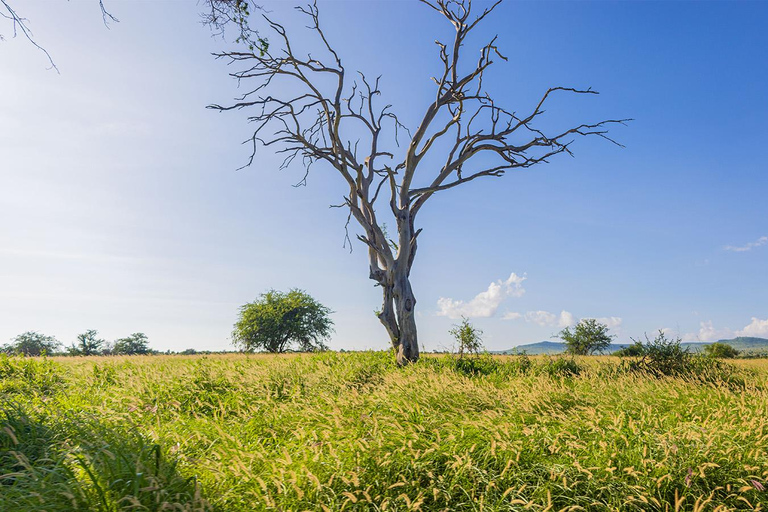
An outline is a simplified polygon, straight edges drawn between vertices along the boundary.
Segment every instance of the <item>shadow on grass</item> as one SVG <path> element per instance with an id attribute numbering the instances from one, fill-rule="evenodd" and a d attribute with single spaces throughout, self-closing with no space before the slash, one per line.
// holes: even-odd
<path id="1" fill-rule="evenodd" d="M 207 511 L 212 509 L 201 496 L 199 485 L 194 478 L 185 478 L 179 473 L 176 461 L 166 456 L 161 447 L 128 428 L 110 427 L 92 419 L 74 418 L 51 418 L 27 411 L 19 405 L 10 405 L 0 408 L 0 511 L 108 511 L 131 510 L 154 511 Z"/>

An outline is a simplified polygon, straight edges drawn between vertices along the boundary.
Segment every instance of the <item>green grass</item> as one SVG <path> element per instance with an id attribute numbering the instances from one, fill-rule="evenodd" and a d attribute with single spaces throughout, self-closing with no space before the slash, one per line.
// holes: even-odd
<path id="1" fill-rule="evenodd" d="M 253 355 L 32 359 L 0 358 L 0 511 L 216 510 L 221 511 L 282 510 L 484 510 L 765 510 L 768 501 L 768 415 L 768 362 L 760 360 L 741 361 L 702 376 L 660 377 L 623 369 L 616 358 L 564 359 L 501 357 L 464 361 L 429 357 L 410 367 L 398 370 L 386 352 L 279 356 Z"/>

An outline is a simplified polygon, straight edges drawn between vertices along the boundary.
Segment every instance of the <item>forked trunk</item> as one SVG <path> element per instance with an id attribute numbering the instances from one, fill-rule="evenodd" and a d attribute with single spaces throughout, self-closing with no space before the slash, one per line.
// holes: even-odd
<path id="1" fill-rule="evenodd" d="M 397 314 L 397 320 L 400 334 L 396 348 L 396 357 L 398 365 L 403 366 L 418 361 L 419 357 L 419 352 L 417 332 L 415 317 L 415 307 L 416 301 L 414 296 L 407 276 L 403 276 L 395 283 L 394 296 L 395 307 Z"/>
<path id="2" fill-rule="evenodd" d="M 400 275 L 392 275 L 386 284 L 382 284 L 384 298 L 381 312 L 379 312 L 378 317 L 386 329 L 390 337 L 393 348 L 395 352 L 398 365 L 403 366 L 418 361 L 419 357 L 419 352 L 417 330 L 415 318 L 415 308 L 416 300 L 413 294 L 407 274 L 403 271 Z"/>

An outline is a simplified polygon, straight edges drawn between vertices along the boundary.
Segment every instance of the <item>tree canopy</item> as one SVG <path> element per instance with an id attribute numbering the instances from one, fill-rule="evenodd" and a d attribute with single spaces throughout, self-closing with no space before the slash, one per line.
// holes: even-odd
<path id="1" fill-rule="evenodd" d="M 94 330 L 88 330 L 85 332 L 77 335 L 77 340 L 68 350 L 70 354 L 86 356 L 99 354 L 102 346 L 106 342 L 102 339 L 98 338 L 98 331 Z"/>
<path id="2" fill-rule="evenodd" d="M 1 351 L 11 354 L 34 356 L 53 353 L 59 350 L 61 344 L 55 337 L 42 334 L 35 331 L 28 331 L 13 338 L 10 344 L 4 346 Z"/>
<path id="3" fill-rule="evenodd" d="M 148 337 L 143 333 L 134 333 L 129 336 L 115 340 L 114 344 L 112 348 L 112 353 L 116 355 L 130 355 L 147 354 L 151 352 L 148 345 Z"/>
<path id="4" fill-rule="evenodd" d="M 258 299 L 242 306 L 232 334 L 233 342 L 245 351 L 259 350 L 276 353 L 281 353 L 289 350 L 314 351 L 327 349 L 325 342 L 333 330 L 333 323 L 330 318 L 331 310 L 300 289 L 295 288 L 285 293 L 274 290 L 270 290 L 260 295 Z"/>
<path id="5" fill-rule="evenodd" d="M 599 322 L 595 319 L 582 319 L 572 331 L 570 327 L 564 328 L 558 335 L 565 343 L 567 352 L 574 355 L 587 355 L 602 352 L 609 347 L 614 336 L 608 334 L 609 329 L 608 326 Z"/>

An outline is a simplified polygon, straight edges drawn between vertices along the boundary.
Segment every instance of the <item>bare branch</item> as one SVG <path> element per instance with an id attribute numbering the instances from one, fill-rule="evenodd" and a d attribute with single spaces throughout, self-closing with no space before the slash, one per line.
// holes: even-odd
<path id="1" fill-rule="evenodd" d="M 572 154 L 571 145 L 578 136 L 597 136 L 622 146 L 608 135 L 607 127 L 629 121 L 625 119 L 609 119 L 558 130 L 542 129 L 539 121 L 552 94 L 563 92 L 579 95 L 598 94 L 590 89 L 555 87 L 548 89 L 528 115 L 520 115 L 497 104 L 484 85 L 484 76 L 497 59 L 507 61 L 496 45 L 496 37 L 489 38 L 472 65 L 466 66 L 464 55 L 468 34 L 501 4 L 498 0 L 473 15 L 471 0 L 419 0 L 450 22 L 456 32 L 451 43 L 436 42 L 441 70 L 433 80 L 436 86 L 434 100 L 428 104 L 413 133 L 402 125 L 389 104 L 381 106 L 377 98 L 382 95 L 380 76 L 373 79 L 361 73 L 350 80 L 340 58 L 321 27 L 316 2 L 297 10 L 309 20 L 308 27 L 318 41 L 311 54 L 302 55 L 283 26 L 264 15 L 275 43 L 263 51 L 222 52 L 216 56 L 243 67 L 230 75 L 241 84 L 254 84 L 230 106 L 210 105 L 215 110 L 247 109 L 255 130 L 247 141 L 253 148 L 247 165 L 252 165 L 258 147 L 273 147 L 275 152 L 284 156 L 280 169 L 300 160 L 304 170 L 302 186 L 318 161 L 335 170 L 347 186 L 341 207 L 349 209 L 343 246 L 350 242 L 349 223 L 353 217 L 363 232 L 355 237 L 368 248 L 369 277 L 382 287 L 384 301 L 378 317 L 387 330 L 398 353 L 398 362 L 418 355 L 413 307 L 416 302 L 408 282 L 421 230 L 415 227 L 415 218 L 428 199 L 435 194 L 481 178 L 502 176 L 510 169 L 533 167 L 561 153 Z M 389 238 L 378 215 L 393 215 L 398 236 Z M 409 142 L 401 150 L 398 138 L 401 129 L 409 135 Z M 377 202 L 388 195 L 389 210 L 377 211 Z"/>

